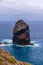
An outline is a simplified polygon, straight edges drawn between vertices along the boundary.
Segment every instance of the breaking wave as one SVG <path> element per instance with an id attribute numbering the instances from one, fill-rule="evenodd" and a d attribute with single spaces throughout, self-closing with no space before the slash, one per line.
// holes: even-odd
<path id="1" fill-rule="evenodd" d="M 12 40 L 10 39 L 5 39 L 1 41 L 0 42 L 3 44 L 0 44 L 0 46 L 8 46 L 15 45 L 17 47 L 39 47 L 40 46 L 39 43 L 38 43 L 35 41 L 33 41 L 29 42 L 35 45 L 22 45 L 16 44 L 12 44 Z"/>

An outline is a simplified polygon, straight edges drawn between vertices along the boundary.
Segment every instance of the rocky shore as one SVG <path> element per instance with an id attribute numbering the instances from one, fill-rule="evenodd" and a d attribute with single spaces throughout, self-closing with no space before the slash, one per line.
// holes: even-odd
<path id="1" fill-rule="evenodd" d="M 12 56 L 9 52 L 2 49 L 0 49 L 0 65 L 32 65 L 30 63 L 22 62 L 15 59 L 16 58 Z"/>

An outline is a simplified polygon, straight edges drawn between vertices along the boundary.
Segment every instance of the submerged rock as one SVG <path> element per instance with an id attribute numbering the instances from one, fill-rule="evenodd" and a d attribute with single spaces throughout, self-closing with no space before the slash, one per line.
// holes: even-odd
<path id="1" fill-rule="evenodd" d="M 30 34 L 29 25 L 27 23 L 26 24 L 24 20 L 18 20 L 15 25 L 13 31 L 13 43 L 16 44 L 25 45 L 29 45 L 30 43 Z"/>
<path id="2" fill-rule="evenodd" d="M 12 56 L 9 52 L 2 49 L 0 49 L 0 65 L 32 65 L 30 63 L 22 62 L 15 59 L 16 58 Z"/>

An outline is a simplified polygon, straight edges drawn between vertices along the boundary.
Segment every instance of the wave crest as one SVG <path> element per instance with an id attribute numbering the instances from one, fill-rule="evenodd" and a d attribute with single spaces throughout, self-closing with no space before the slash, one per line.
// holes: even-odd
<path id="1" fill-rule="evenodd" d="M 16 44 L 12 44 L 12 40 L 10 39 L 5 39 L 1 41 L 3 43 L 1 44 L 0 45 L 1 46 L 6 46 L 15 45 L 17 47 L 39 47 L 39 43 L 38 43 L 35 41 L 33 41 L 29 42 L 35 45 L 22 45 Z M 6 43 L 8 44 L 3 44 Z"/>

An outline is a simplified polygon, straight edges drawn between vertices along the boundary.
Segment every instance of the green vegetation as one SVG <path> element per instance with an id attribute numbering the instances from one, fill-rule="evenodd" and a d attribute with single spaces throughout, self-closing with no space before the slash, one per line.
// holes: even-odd
<path id="1" fill-rule="evenodd" d="M 3 60 L 0 56 L 0 61 L 4 61 Z"/>
<path id="2" fill-rule="evenodd" d="M 16 65 L 14 64 L 19 65 L 31 65 L 31 64 L 24 62 L 19 61 L 14 58 L 16 57 L 14 57 L 8 52 L 2 49 L 0 49 L 0 65 Z"/>
<path id="3" fill-rule="evenodd" d="M 12 57 L 11 56 L 10 61 L 12 64 L 16 63 L 16 60 Z"/>

